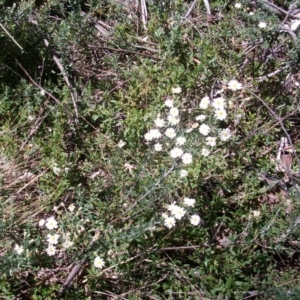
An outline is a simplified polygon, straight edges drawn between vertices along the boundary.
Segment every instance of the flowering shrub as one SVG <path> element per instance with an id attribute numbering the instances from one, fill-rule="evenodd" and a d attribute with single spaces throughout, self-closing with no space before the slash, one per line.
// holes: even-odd
<path id="1" fill-rule="evenodd" d="M 0 10 L 2 47 L 0 51 L 1 72 L 0 101 L 1 134 L 0 153 L 1 186 L 0 197 L 0 259 L 1 263 L 0 294 L 3 299 L 109 298 L 148 299 L 240 299 L 259 296 L 263 298 L 284 297 L 297 292 L 297 254 L 299 250 L 299 164 L 298 160 L 299 70 L 298 22 L 295 7 L 280 7 L 269 1 L 250 3 L 244 1 L 233 3 L 221 0 L 201 2 L 175 1 L 138 3 L 131 1 L 90 2 L 85 5 L 72 0 L 67 8 L 58 1 L 49 1 L 40 6 L 26 0 Z M 288 142 L 281 146 L 282 136 Z"/>

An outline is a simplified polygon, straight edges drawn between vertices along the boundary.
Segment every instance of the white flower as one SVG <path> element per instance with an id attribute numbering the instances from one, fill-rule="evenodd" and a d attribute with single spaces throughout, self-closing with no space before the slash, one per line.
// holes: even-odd
<path id="1" fill-rule="evenodd" d="M 184 170 L 181 170 L 180 173 L 180 177 L 183 178 L 187 176 L 188 175 L 188 171 Z"/>
<path id="2" fill-rule="evenodd" d="M 73 203 L 69 205 L 68 208 L 69 211 L 72 212 L 75 210 L 75 205 Z"/>
<path id="3" fill-rule="evenodd" d="M 47 237 L 47 242 L 52 245 L 55 245 L 59 242 L 58 241 L 60 235 L 56 234 L 50 235 L 52 234 L 48 234 Z"/>
<path id="4" fill-rule="evenodd" d="M 186 206 L 193 207 L 195 204 L 195 199 L 187 198 L 186 196 L 183 201 Z"/>
<path id="5" fill-rule="evenodd" d="M 224 109 L 219 109 L 215 111 L 215 115 L 216 119 L 221 120 L 225 120 L 227 116 L 226 110 Z"/>
<path id="6" fill-rule="evenodd" d="M 151 129 L 148 133 L 144 134 L 146 135 L 144 136 L 147 141 L 151 141 L 151 140 L 160 138 L 161 136 L 161 134 L 159 130 L 157 129 Z"/>
<path id="7" fill-rule="evenodd" d="M 41 91 L 40 89 L 40 93 L 43 97 L 45 94 L 45 90 L 43 88 Z"/>
<path id="8" fill-rule="evenodd" d="M 165 106 L 170 108 L 173 107 L 173 100 L 171 99 L 167 99 L 165 102 Z"/>
<path id="9" fill-rule="evenodd" d="M 212 106 L 216 109 L 224 109 L 225 105 L 226 107 L 225 99 L 221 97 L 219 97 L 214 99 L 213 98 Z"/>
<path id="10" fill-rule="evenodd" d="M 162 145 L 160 143 L 156 143 L 154 146 L 154 150 L 158 152 L 162 150 Z"/>
<path id="11" fill-rule="evenodd" d="M 263 29 L 266 28 L 267 24 L 264 22 L 260 22 L 258 25 L 258 27 Z"/>
<path id="12" fill-rule="evenodd" d="M 235 8 L 240 9 L 242 7 L 241 3 L 236 3 L 235 6 Z"/>
<path id="13" fill-rule="evenodd" d="M 30 115 L 29 117 L 28 115 L 28 121 L 33 121 L 34 119 L 34 117 Z"/>
<path id="14" fill-rule="evenodd" d="M 297 30 L 300 24 L 300 20 L 293 20 L 291 23 L 290 27 L 292 31 L 293 31 Z"/>
<path id="15" fill-rule="evenodd" d="M 187 165 L 192 163 L 192 154 L 190 153 L 184 153 L 182 156 L 182 160 L 183 164 Z"/>
<path id="16" fill-rule="evenodd" d="M 177 117 L 179 115 L 179 111 L 178 108 L 174 107 L 172 107 L 169 112 L 169 115 Z"/>
<path id="17" fill-rule="evenodd" d="M 232 79 L 234 80 L 230 80 L 228 83 L 228 88 L 233 91 L 239 90 L 242 89 L 242 84 L 236 80 Z"/>
<path id="18" fill-rule="evenodd" d="M 226 141 L 231 137 L 231 133 L 229 128 L 225 128 L 227 129 L 223 129 L 220 134 L 220 138 L 222 141 Z"/>
<path id="19" fill-rule="evenodd" d="M 181 146 L 185 144 L 186 140 L 186 138 L 184 137 L 178 137 L 176 140 L 176 145 L 180 145 Z"/>
<path id="20" fill-rule="evenodd" d="M 148 132 L 144 135 L 145 140 L 147 141 L 151 141 L 153 138 L 151 132 L 150 131 Z"/>
<path id="21" fill-rule="evenodd" d="M 200 115 L 195 118 L 197 120 L 195 121 L 200 121 L 201 122 L 205 120 L 206 119 L 206 115 L 200 114 L 202 115 Z"/>
<path id="22" fill-rule="evenodd" d="M 206 145 L 212 146 L 212 147 L 216 145 L 216 138 L 214 137 L 207 137 L 206 140 Z"/>
<path id="23" fill-rule="evenodd" d="M 176 131 L 172 128 L 168 128 L 165 132 L 165 135 L 170 138 L 173 139 L 176 135 Z"/>
<path id="24" fill-rule="evenodd" d="M 199 216 L 200 215 L 193 214 L 195 215 L 192 215 L 190 219 L 190 223 L 194 226 L 200 225 L 199 224 L 201 220 Z"/>
<path id="25" fill-rule="evenodd" d="M 62 244 L 62 247 L 65 249 L 67 249 L 73 246 L 74 243 L 69 240 L 65 240 Z"/>
<path id="26" fill-rule="evenodd" d="M 162 128 L 160 127 L 164 127 L 165 123 L 165 121 L 163 119 L 159 118 L 157 118 L 154 122 L 156 126 L 157 127 Z"/>
<path id="27" fill-rule="evenodd" d="M 54 206 L 52 210 L 56 212 L 57 213 L 59 209 L 59 206 Z"/>
<path id="28" fill-rule="evenodd" d="M 177 158 L 182 156 L 183 152 L 183 150 L 181 148 L 175 147 L 171 150 L 170 155 L 172 158 Z"/>
<path id="29" fill-rule="evenodd" d="M 168 119 L 169 124 L 173 125 L 172 126 L 176 125 L 180 122 L 180 118 L 179 120 L 178 116 L 168 115 L 167 119 Z"/>
<path id="30" fill-rule="evenodd" d="M 210 98 L 207 96 L 205 96 L 200 102 L 199 106 L 201 109 L 205 109 L 209 106 L 210 102 Z"/>
<path id="31" fill-rule="evenodd" d="M 170 229 L 171 228 L 175 226 L 175 218 L 173 217 L 168 217 L 164 219 L 164 225 L 168 228 Z"/>
<path id="32" fill-rule="evenodd" d="M 201 152 L 201 156 L 202 155 L 206 157 L 209 156 L 210 152 L 208 149 L 204 148 L 202 148 Z"/>
<path id="33" fill-rule="evenodd" d="M 254 14 L 254 12 L 252 11 L 248 13 L 250 14 L 248 15 L 253 16 Z"/>
<path id="34" fill-rule="evenodd" d="M 117 145 L 120 149 L 121 148 L 125 146 L 126 144 L 127 143 L 122 140 L 120 140 Z"/>
<path id="35" fill-rule="evenodd" d="M 168 218 L 168 214 L 166 213 L 162 213 L 162 215 L 161 215 L 163 219 L 164 219 Z"/>
<path id="36" fill-rule="evenodd" d="M 252 211 L 253 216 L 257 218 L 258 217 L 260 216 L 260 211 L 259 210 L 256 210 Z"/>
<path id="37" fill-rule="evenodd" d="M 47 218 L 45 226 L 49 229 L 49 230 L 56 229 L 58 226 L 57 222 L 53 216 L 52 216 L 48 218 Z"/>
<path id="38" fill-rule="evenodd" d="M 49 244 L 47 249 L 45 250 L 48 255 L 48 256 L 52 256 L 55 255 L 56 251 L 55 245 L 54 247 L 52 244 Z"/>
<path id="39" fill-rule="evenodd" d="M 172 214 L 172 212 L 175 208 L 176 206 L 177 208 L 176 202 L 173 202 L 173 203 L 167 206 L 167 210 L 171 212 Z"/>
<path id="40" fill-rule="evenodd" d="M 41 219 L 38 224 L 40 226 L 38 227 L 43 227 L 45 225 L 46 221 L 43 219 Z"/>
<path id="41" fill-rule="evenodd" d="M 159 130 L 157 129 L 151 129 L 150 132 L 153 138 L 153 139 L 157 139 L 161 137 L 161 134 Z"/>
<path id="42" fill-rule="evenodd" d="M 22 254 L 24 252 L 24 248 L 23 247 L 18 245 L 17 243 L 14 247 L 15 252 L 16 251 L 18 255 Z"/>
<path id="43" fill-rule="evenodd" d="M 210 132 L 210 127 L 208 125 L 204 124 L 202 124 L 199 128 L 199 132 L 203 135 L 205 136 L 209 134 L 208 133 Z"/>
<path id="44" fill-rule="evenodd" d="M 98 256 L 94 259 L 94 265 L 97 269 L 98 268 L 102 269 L 104 267 L 105 263 L 103 259 Z"/>
<path id="45" fill-rule="evenodd" d="M 182 207 L 175 205 L 173 211 L 172 209 L 171 213 L 175 218 L 176 219 L 181 220 L 183 216 L 184 216 L 186 212 Z"/>
<path id="46" fill-rule="evenodd" d="M 53 169 L 52 169 L 54 174 L 57 176 L 59 176 L 60 175 L 62 170 L 61 171 L 61 167 L 60 169 L 56 163 L 53 164 Z"/>
<path id="47" fill-rule="evenodd" d="M 175 87 L 177 88 L 172 88 L 172 93 L 174 94 L 178 94 L 182 92 L 182 91 L 181 87 Z"/>

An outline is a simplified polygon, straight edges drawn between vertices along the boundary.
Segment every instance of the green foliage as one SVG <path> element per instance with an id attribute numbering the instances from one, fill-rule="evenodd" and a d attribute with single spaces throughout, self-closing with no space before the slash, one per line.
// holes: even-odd
<path id="1" fill-rule="evenodd" d="M 143 2 L 127 1 L 35 1 L 1 2 L 0 55 L 0 116 L 1 124 L 0 147 L 0 262 L 1 266 L 0 297 L 7 299 L 55 299 L 71 271 L 77 263 L 83 263 L 79 272 L 64 291 L 65 299 L 109 298 L 114 299 L 240 299 L 251 296 L 266 299 L 298 299 L 299 205 L 299 164 L 297 152 L 293 152 L 293 167 L 288 171 L 279 167 L 276 158 L 280 138 L 288 136 L 296 151 L 299 138 L 299 69 L 299 43 L 280 27 L 282 19 L 259 1 L 256 7 L 241 3 L 242 8 L 237 8 L 229 1 L 211 1 L 211 15 L 207 15 L 204 2 L 198 2 L 184 18 L 192 3 L 185 1 L 147 1 L 148 18 L 143 18 Z M 166 135 L 167 127 L 172 127 L 178 135 L 172 139 Z M 236 90 L 229 85 L 234 78 L 242 85 Z M 276 4 L 288 10 L 287 0 Z M 161 136 L 151 137 L 154 128 L 158 129 Z M 159 119 L 170 124 L 161 128 L 158 124 Z M 173 100 L 173 118 L 168 100 Z M 173 154 L 175 146 L 184 153 Z M 52 216 L 58 225 L 49 225 Z M 219 96 L 225 104 L 215 104 Z M 259 22 L 266 22 L 266 28 L 260 28 Z M 223 118 L 219 113 L 223 110 L 228 114 Z M 178 136 L 186 143 L 175 142 Z M 207 105 L 201 102 L 208 95 Z M 187 201 L 196 200 L 190 207 Z M 210 131 L 205 133 L 204 123 Z M 188 176 L 181 176 L 184 169 Z"/>

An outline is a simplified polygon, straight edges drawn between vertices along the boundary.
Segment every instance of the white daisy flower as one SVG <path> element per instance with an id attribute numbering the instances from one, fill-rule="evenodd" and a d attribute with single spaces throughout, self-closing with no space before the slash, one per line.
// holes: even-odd
<path id="1" fill-rule="evenodd" d="M 267 26 L 266 22 L 260 22 L 258 25 L 258 27 L 263 29 L 267 27 Z"/>
<path id="2" fill-rule="evenodd" d="M 227 113 L 225 109 L 219 109 L 215 111 L 215 115 L 216 119 L 221 120 L 225 120 L 227 116 Z"/>
<path id="3" fill-rule="evenodd" d="M 186 138 L 184 137 L 178 137 L 176 140 L 176 145 L 180 145 L 181 146 L 185 144 L 186 140 Z"/>
<path id="4" fill-rule="evenodd" d="M 117 145 L 120 149 L 121 148 L 125 146 L 126 144 L 127 143 L 122 140 L 120 140 Z"/>
<path id="5" fill-rule="evenodd" d="M 242 89 L 242 84 L 236 80 L 234 78 L 232 81 L 231 79 L 228 83 L 228 88 L 233 91 L 234 91 Z"/>
<path id="6" fill-rule="evenodd" d="M 147 141 L 151 141 L 153 137 L 152 136 L 150 132 L 147 132 L 144 136 L 145 140 Z"/>
<path id="7" fill-rule="evenodd" d="M 201 152 L 201 156 L 202 155 L 206 157 L 209 156 L 210 152 L 208 149 L 204 148 L 202 148 Z"/>
<path id="8" fill-rule="evenodd" d="M 53 216 L 50 216 L 52 217 L 47 218 L 45 226 L 50 230 L 58 228 L 58 226 L 57 222 Z"/>
<path id="9" fill-rule="evenodd" d="M 59 242 L 58 241 L 60 235 L 56 234 L 50 235 L 52 234 L 48 234 L 47 237 L 47 242 L 52 245 L 55 245 Z"/>
<path id="10" fill-rule="evenodd" d="M 52 256 L 55 255 L 56 251 L 55 245 L 54 247 L 52 244 L 49 244 L 47 249 L 45 250 L 48 255 L 48 256 Z"/>
<path id="11" fill-rule="evenodd" d="M 173 139 L 176 135 L 176 131 L 172 128 L 168 128 L 165 132 L 165 135 L 170 138 Z"/>
<path id="12" fill-rule="evenodd" d="M 177 158 L 182 156 L 183 152 L 183 150 L 181 148 L 175 147 L 171 150 L 170 155 L 172 158 Z"/>
<path id="13" fill-rule="evenodd" d="M 94 259 L 94 266 L 97 268 L 102 269 L 104 267 L 105 263 L 105 261 L 101 258 L 98 256 Z"/>
<path id="14" fill-rule="evenodd" d="M 158 152 L 162 150 L 162 144 L 158 143 L 157 142 L 154 146 L 154 150 Z"/>
<path id="15" fill-rule="evenodd" d="M 200 115 L 195 118 L 197 120 L 195 121 L 200 121 L 201 122 L 205 120 L 206 119 L 206 115 L 200 114 L 202 115 Z"/>
<path id="16" fill-rule="evenodd" d="M 178 108 L 174 107 L 172 107 L 169 112 L 169 115 L 172 116 L 177 117 L 179 115 L 179 111 Z"/>
<path id="17" fill-rule="evenodd" d="M 183 178 L 187 176 L 188 175 L 188 171 L 184 170 L 181 170 L 180 173 L 180 177 Z"/>
<path id="18" fill-rule="evenodd" d="M 164 127 L 165 123 L 165 121 L 163 119 L 159 118 L 158 118 L 154 121 L 156 127 L 160 127 L 158 128 Z"/>
<path id="19" fill-rule="evenodd" d="M 175 87 L 177 88 L 172 88 L 172 93 L 174 94 L 178 94 L 182 92 L 182 91 L 181 87 Z"/>
<path id="20" fill-rule="evenodd" d="M 43 227 L 45 225 L 46 221 L 43 219 L 41 219 L 38 224 L 39 227 Z"/>
<path id="21" fill-rule="evenodd" d="M 208 156 L 210 152 L 208 149 L 204 148 L 202 148 L 201 153 L 201 155 L 206 156 Z"/>
<path id="22" fill-rule="evenodd" d="M 199 128 L 199 132 L 203 135 L 205 136 L 209 134 L 208 133 L 210 132 L 210 127 L 208 125 L 204 124 L 202 124 Z"/>
<path id="23" fill-rule="evenodd" d="M 65 249 L 67 249 L 73 246 L 74 243 L 69 240 L 65 240 L 62 244 L 62 247 Z"/>
<path id="24" fill-rule="evenodd" d="M 181 120 L 177 117 L 179 116 L 168 115 L 167 119 L 168 119 L 169 124 L 173 126 L 177 125 L 180 121 Z"/>
<path id="25" fill-rule="evenodd" d="M 157 129 L 151 129 L 150 132 L 153 138 L 153 139 L 157 139 L 161 137 L 161 134 L 159 130 Z"/>
<path id="26" fill-rule="evenodd" d="M 167 213 L 162 213 L 161 215 L 163 219 L 165 219 L 169 217 Z"/>
<path id="27" fill-rule="evenodd" d="M 222 141 L 226 141 L 231 137 L 231 133 L 229 128 L 225 128 L 227 129 L 223 129 L 220 133 L 220 138 Z"/>
<path id="28" fill-rule="evenodd" d="M 174 217 L 168 217 L 164 219 L 164 225 L 168 228 L 170 229 L 175 226 L 175 222 L 176 222 Z"/>
<path id="29" fill-rule="evenodd" d="M 185 205 L 190 207 L 194 207 L 196 200 L 194 199 L 189 198 L 185 197 L 183 201 Z"/>
<path id="30" fill-rule="evenodd" d="M 192 215 L 190 219 L 190 223 L 194 226 L 200 225 L 199 224 L 201 220 L 202 219 L 198 216 L 200 215 L 193 214 L 195 215 Z"/>
<path id="31" fill-rule="evenodd" d="M 212 146 L 212 147 L 216 145 L 216 138 L 214 137 L 207 137 L 206 140 L 206 145 Z"/>
<path id="32" fill-rule="evenodd" d="M 219 97 L 214 99 L 213 98 L 212 106 L 216 109 L 224 109 L 225 105 L 226 107 L 225 99 L 221 97 Z"/>
<path id="33" fill-rule="evenodd" d="M 172 214 L 172 212 L 175 208 L 176 206 L 177 208 L 176 202 L 173 202 L 173 203 L 167 206 L 167 210 L 171 212 Z"/>
<path id="34" fill-rule="evenodd" d="M 173 100 L 171 99 L 167 99 L 165 102 L 165 106 L 170 108 L 173 107 Z"/>
<path id="35" fill-rule="evenodd" d="M 209 107 L 210 102 L 210 98 L 207 96 L 205 96 L 200 102 L 199 107 L 202 109 L 207 109 L 208 105 Z"/>
<path id="36" fill-rule="evenodd" d="M 18 245 L 17 243 L 14 247 L 14 250 L 18 253 L 16 254 L 20 255 L 24 252 L 24 248 L 23 247 Z"/>
<path id="37" fill-rule="evenodd" d="M 175 219 L 180 220 L 181 220 L 184 215 L 185 215 L 186 211 L 181 207 L 176 205 L 172 211 L 171 212 L 171 213 L 174 217 Z"/>
<path id="38" fill-rule="evenodd" d="M 181 158 L 182 158 L 182 160 L 183 164 L 187 165 L 192 163 L 192 154 L 190 153 L 184 153 Z"/>

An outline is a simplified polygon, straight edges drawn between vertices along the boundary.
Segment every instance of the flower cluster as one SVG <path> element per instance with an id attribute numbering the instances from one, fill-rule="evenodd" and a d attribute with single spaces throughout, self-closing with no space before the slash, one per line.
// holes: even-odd
<path id="1" fill-rule="evenodd" d="M 39 227 L 43 227 L 44 226 L 49 230 L 52 232 L 47 234 L 47 238 L 48 246 L 45 251 L 49 256 L 53 256 L 55 255 L 57 251 L 56 246 L 58 243 L 61 235 L 53 231 L 58 228 L 58 223 L 55 218 L 56 217 L 52 216 L 46 219 L 47 220 L 41 219 L 39 222 Z M 68 233 L 64 235 L 64 241 L 62 245 L 63 248 L 66 249 L 72 246 L 73 244 L 74 243 L 70 241 L 70 234 Z M 72 210 L 72 209 L 73 208 L 69 209 Z"/>
<path id="2" fill-rule="evenodd" d="M 214 116 L 217 120 L 222 121 L 226 120 L 227 116 L 226 106 L 227 106 L 226 99 L 219 95 L 224 91 L 222 90 L 216 93 L 217 97 L 211 100 L 208 96 L 202 98 L 199 104 L 200 109 L 205 110 L 212 107 L 214 112 Z M 211 136 L 212 130 L 210 126 L 204 123 L 199 126 L 199 131 L 201 135 L 205 136 L 205 142 L 206 146 L 212 147 L 216 146 L 217 142 L 217 136 Z M 233 79 L 228 82 L 228 89 L 232 91 L 236 91 L 242 89 L 242 84 L 237 81 L 238 80 Z M 226 141 L 232 136 L 231 132 L 229 128 L 226 128 L 221 130 L 218 135 L 221 141 Z M 200 153 L 203 156 L 209 156 L 210 151 L 207 147 L 203 147 Z M 207 117 L 204 113 L 196 117 L 196 121 L 204 122 Z"/>
<path id="3" fill-rule="evenodd" d="M 182 147 L 186 142 L 186 137 L 178 135 L 174 127 L 179 124 L 180 120 L 180 113 L 178 108 L 174 104 L 173 99 L 167 99 L 164 106 L 168 108 L 168 113 L 166 119 L 163 119 L 159 114 L 154 121 L 155 128 L 150 129 L 144 136 L 145 140 L 148 142 L 155 141 L 154 148 L 155 152 L 159 152 L 163 150 L 163 143 L 158 141 L 164 138 L 164 142 L 168 145 L 171 141 L 174 146 L 170 151 L 169 154 L 171 158 L 177 160 L 181 161 L 183 165 L 190 165 L 193 161 L 193 157 L 191 153 L 185 152 Z M 172 90 L 173 94 L 177 94 L 181 92 L 181 88 L 178 87 Z M 180 176 L 181 177 L 185 177 L 188 173 L 184 170 L 182 170 Z"/>
<path id="4" fill-rule="evenodd" d="M 164 150 L 164 143 L 170 148 L 169 155 L 172 159 L 185 165 L 190 165 L 193 161 L 193 157 L 192 153 L 185 151 L 184 146 L 187 141 L 186 137 L 181 135 L 176 131 L 176 127 L 180 122 L 180 112 L 178 107 L 174 103 L 174 99 L 168 98 L 164 103 L 167 110 L 167 114 L 166 118 L 162 118 L 160 113 L 154 121 L 154 126 L 143 136 L 147 142 L 154 142 L 154 151 L 159 152 Z M 218 139 L 222 141 L 227 141 L 233 135 L 228 127 L 216 130 L 210 126 L 206 120 L 211 121 L 211 114 L 218 122 L 227 120 L 227 105 L 230 109 L 233 106 L 222 96 L 224 89 L 214 92 L 213 100 L 207 96 L 203 97 L 199 103 L 199 107 L 203 112 L 196 117 L 196 122 L 189 128 L 185 131 L 188 133 L 197 128 L 202 137 L 203 146 L 199 154 L 205 157 L 210 156 L 211 148 L 216 146 Z M 171 228 L 176 225 L 176 221 L 181 220 L 187 213 L 187 207 L 192 207 L 196 204 L 194 199 L 185 198 L 183 202 L 184 207 L 179 206 L 174 201 L 167 209 L 169 213 L 163 213 L 164 224 L 167 228 Z M 227 89 L 233 92 L 240 90 L 243 88 L 241 83 L 234 79 L 227 82 Z M 196 213 L 190 217 L 190 223 L 195 226 L 199 225 L 201 221 L 200 217 Z M 188 176 L 188 171 L 182 169 L 179 176 L 182 178 Z M 172 94 L 179 94 L 183 90 L 179 87 L 172 90 Z"/>
<path id="5" fill-rule="evenodd" d="M 188 207 L 194 207 L 195 203 L 195 199 L 187 198 L 187 197 L 183 199 L 183 204 L 185 208 L 178 205 L 174 202 L 170 205 L 167 206 L 167 210 L 169 211 L 169 214 L 165 213 L 161 214 L 164 220 L 164 225 L 169 229 L 175 226 L 176 222 L 176 220 L 180 220 L 186 215 L 188 211 L 187 212 Z M 198 215 L 194 214 L 194 215 L 190 216 L 189 220 L 192 225 L 195 226 L 199 225 L 201 221 L 201 219 Z"/>

